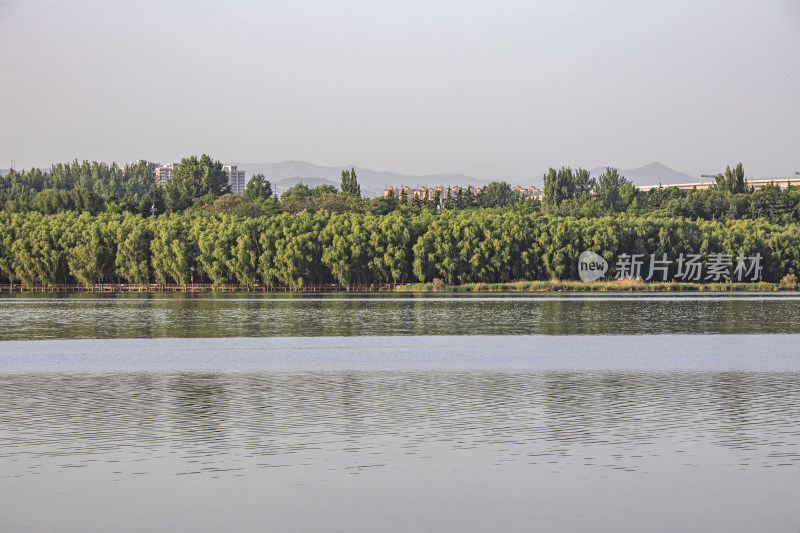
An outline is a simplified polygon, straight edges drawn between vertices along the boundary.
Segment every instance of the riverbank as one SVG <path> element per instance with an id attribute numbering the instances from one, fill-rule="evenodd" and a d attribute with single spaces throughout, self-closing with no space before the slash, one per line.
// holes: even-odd
<path id="1" fill-rule="evenodd" d="M 504 283 L 472 283 L 457 285 L 445 285 L 438 282 L 405 284 L 387 284 L 352 287 L 348 288 L 333 284 L 310 285 L 298 288 L 276 286 L 268 287 L 261 285 L 252 286 L 199 284 L 177 285 L 98 284 L 90 287 L 80 284 L 64 284 L 51 286 L 37 285 L 32 286 L 0 284 L 0 293 L 169 293 L 184 292 L 193 293 L 216 292 L 298 292 L 306 293 L 359 292 L 388 292 L 411 293 L 437 292 L 458 293 L 487 292 L 769 292 L 795 290 L 780 283 L 759 282 L 755 283 L 705 283 L 651 282 L 626 279 L 620 280 L 597 281 L 588 283 L 570 280 L 520 281 Z"/>
<path id="2" fill-rule="evenodd" d="M 487 280 L 526 280 L 579 279 L 580 251 L 593 251 L 610 264 L 609 278 L 618 272 L 656 275 L 666 270 L 675 277 L 681 256 L 703 250 L 691 272 L 704 277 L 713 271 L 736 277 L 743 270 L 774 284 L 790 273 L 800 273 L 800 223 L 777 224 L 761 220 L 698 221 L 671 217 L 621 216 L 584 219 L 506 210 L 471 210 L 439 213 L 394 212 L 386 215 L 306 213 L 251 219 L 190 214 L 148 217 L 107 213 L 94 217 L 69 211 L 51 215 L 0 212 L 0 280 L 51 287 L 66 284 L 142 284 L 141 292 L 207 290 L 186 288 L 194 284 L 211 284 L 216 291 L 236 284 L 248 289 L 309 287 L 313 290 L 393 288 L 396 281 L 441 279 L 453 283 Z M 632 251 L 642 260 L 641 264 L 619 263 Z M 658 268 L 650 269 L 646 259 L 659 257 Z M 135 292 L 141 289 L 121 285 L 113 290 Z M 523 290 L 549 290 L 546 282 Z M 668 244 L 665 236 L 681 235 Z"/>
<path id="3" fill-rule="evenodd" d="M 566 280 L 532 281 L 520 281 L 505 283 L 473 283 L 458 285 L 438 285 L 434 288 L 434 283 L 422 283 L 399 286 L 394 291 L 401 292 L 566 292 L 634 292 L 638 291 L 653 292 L 694 292 L 698 291 L 713 292 L 772 292 L 787 289 L 779 283 L 758 282 L 754 283 L 693 283 L 671 282 L 647 282 L 636 280 L 627 279 L 623 280 L 596 281 L 588 283 Z"/>

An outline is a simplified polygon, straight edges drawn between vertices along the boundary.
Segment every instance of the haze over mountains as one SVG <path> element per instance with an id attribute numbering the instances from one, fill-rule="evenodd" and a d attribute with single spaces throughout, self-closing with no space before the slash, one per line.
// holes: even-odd
<path id="1" fill-rule="evenodd" d="M 287 162 L 254 164 L 246 163 L 233 163 L 247 172 L 248 178 L 256 173 L 260 173 L 277 186 L 279 192 L 300 182 L 312 187 L 319 185 L 332 185 L 338 189 L 341 182 L 341 172 L 354 167 L 363 196 L 382 196 L 386 186 L 434 186 L 438 185 L 449 186 L 480 186 L 492 180 L 482 180 L 469 176 L 451 173 L 435 174 L 420 176 L 410 175 L 386 171 L 377 171 L 352 165 L 330 167 L 299 161 L 285 161 Z"/>
<path id="2" fill-rule="evenodd" d="M 423 175 L 411 175 L 388 171 L 378 171 L 353 165 L 335 166 L 323 166 L 301 161 L 287 161 L 270 163 L 231 163 L 246 171 L 248 179 L 259 172 L 272 182 L 279 194 L 288 188 L 302 182 L 310 187 L 329 185 L 339 188 L 342 170 L 355 169 L 363 195 L 372 197 L 382 196 L 384 188 L 389 185 L 396 186 L 405 185 L 413 187 L 420 186 L 481 186 L 492 181 L 504 181 L 501 175 L 491 179 L 482 179 L 462 174 L 450 173 Z M 621 174 L 637 185 L 648 185 L 690 183 L 699 181 L 698 177 L 677 171 L 657 162 L 631 169 L 618 169 Z M 544 171 L 524 181 L 505 180 L 514 185 L 543 187 Z M 596 178 L 606 170 L 605 165 L 590 170 L 591 175 Z M 9 169 L 0 169 L 0 175 L 6 175 Z"/>
<path id="3" fill-rule="evenodd" d="M 646 185 L 694 183 L 699 181 L 699 177 L 683 173 L 670 168 L 658 162 L 654 162 L 644 166 L 632 169 L 617 169 L 621 175 L 625 177 L 636 185 Z M 606 170 L 606 165 L 592 169 L 590 172 L 593 177 L 597 177 Z"/>
<path id="4" fill-rule="evenodd" d="M 341 172 L 351 168 L 355 169 L 364 196 L 381 196 L 386 185 L 429 186 L 481 186 L 492 181 L 503 181 L 502 177 L 483 179 L 461 174 L 448 173 L 425 175 L 411 175 L 387 171 L 377 171 L 352 165 L 330 167 L 299 161 L 287 161 L 272 163 L 231 163 L 246 171 L 248 178 L 257 173 L 261 173 L 276 186 L 279 193 L 287 188 L 302 182 L 308 186 L 329 185 L 339 188 Z M 677 184 L 699 181 L 696 177 L 672 169 L 658 162 L 654 162 L 639 168 L 629 169 L 618 169 L 621 174 L 637 185 Z M 514 185 L 543 187 L 544 171 L 526 181 L 509 181 Z M 590 171 L 593 177 L 599 176 L 607 168 L 603 166 L 595 168 Z"/>

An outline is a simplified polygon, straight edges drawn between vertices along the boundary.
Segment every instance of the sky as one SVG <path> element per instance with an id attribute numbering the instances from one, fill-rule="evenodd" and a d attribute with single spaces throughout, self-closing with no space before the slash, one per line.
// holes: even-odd
<path id="1" fill-rule="evenodd" d="M 328 166 L 351 165 L 410 174 L 461 173 L 484 179 L 524 180 L 554 166 L 634 168 L 656 161 L 687 174 L 716 173 L 741 161 L 749 177 L 786 177 L 800 170 L 800 0 L 477 1 L 272 0 L 0 0 L 0 168 L 27 168 L 74 160 L 123 161 L 142 159 L 164 163 L 204 152 L 225 163 L 300 160 Z"/>

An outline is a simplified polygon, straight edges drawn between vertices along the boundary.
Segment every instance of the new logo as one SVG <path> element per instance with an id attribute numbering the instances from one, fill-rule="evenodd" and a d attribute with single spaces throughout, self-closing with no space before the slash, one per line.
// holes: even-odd
<path id="1" fill-rule="evenodd" d="M 580 254 L 578 265 L 578 270 L 581 281 L 586 282 L 591 282 L 602 278 L 608 270 L 608 263 L 602 256 L 590 251 L 585 251 Z"/>

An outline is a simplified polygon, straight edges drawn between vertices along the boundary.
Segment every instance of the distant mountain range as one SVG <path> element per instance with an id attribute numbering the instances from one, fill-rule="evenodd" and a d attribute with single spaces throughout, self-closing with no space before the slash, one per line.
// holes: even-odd
<path id="1" fill-rule="evenodd" d="M 279 194 L 288 188 L 302 182 L 311 187 L 322 185 L 330 185 L 339 188 L 342 171 L 354 168 L 363 194 L 371 197 L 382 196 L 384 188 L 388 185 L 398 186 L 405 185 L 413 187 L 420 186 L 481 186 L 493 180 L 476 178 L 468 175 L 449 173 L 422 175 L 412 175 L 386 171 L 378 171 L 353 165 L 329 167 L 300 161 L 287 161 L 271 163 L 231 163 L 246 171 L 248 179 L 259 172 L 272 182 Z M 690 183 L 699 181 L 698 177 L 677 171 L 657 162 L 631 169 L 617 169 L 622 175 L 637 185 L 648 185 Z M 526 181 L 506 180 L 515 185 L 543 187 L 543 172 Z M 602 166 L 590 170 L 591 176 L 596 177 L 605 171 L 606 167 Z M 9 170 L 0 168 L 0 175 L 4 176 Z"/>
<path id="2" fill-rule="evenodd" d="M 260 173 L 273 183 L 279 194 L 284 190 L 301 182 L 311 187 L 322 185 L 331 185 L 339 189 L 341 172 L 351 168 L 355 169 L 364 196 L 381 196 L 385 187 L 389 185 L 428 186 L 481 186 L 493 180 L 475 178 L 471 176 L 450 173 L 423 175 L 410 175 L 387 171 L 377 171 L 353 165 L 330 167 L 299 161 L 288 161 L 272 163 L 231 163 L 246 171 L 248 176 Z M 658 162 L 654 162 L 638 168 L 617 170 L 636 185 L 648 185 L 688 183 L 698 181 L 698 178 L 672 169 Z M 544 172 L 524 182 L 512 181 L 512 185 L 543 187 Z M 606 166 L 591 169 L 591 176 L 596 177 L 605 171 Z"/>
<path id="3" fill-rule="evenodd" d="M 248 163 L 231 163 L 246 171 L 248 176 L 260 173 L 277 186 L 279 194 L 286 187 L 290 187 L 300 182 L 309 186 L 332 185 L 339 189 L 341 181 L 341 171 L 354 168 L 363 194 L 367 196 L 382 196 L 386 186 L 398 186 L 403 185 L 412 186 L 466 186 L 471 185 L 478 186 L 489 182 L 491 180 L 481 180 L 470 176 L 449 173 L 418 176 L 385 171 L 377 171 L 352 165 L 332 167 L 322 166 L 300 161 L 285 161 L 287 162 L 254 164 Z"/>
<path id="4" fill-rule="evenodd" d="M 610 165 L 597 167 L 590 170 L 590 174 L 594 179 L 605 172 L 607 168 L 616 168 L 619 173 L 637 186 L 647 185 L 695 183 L 699 181 L 698 177 L 683 173 L 670 168 L 658 162 L 654 162 L 644 166 L 632 169 L 621 169 Z M 539 187 L 543 186 L 544 172 L 533 180 L 533 185 Z"/>
<path id="5" fill-rule="evenodd" d="M 617 169 L 620 174 L 636 185 L 648 185 L 693 183 L 699 181 L 699 177 L 683 173 L 670 168 L 658 162 L 654 162 L 644 166 L 632 169 Z M 591 170 L 590 172 L 593 177 L 597 177 L 605 171 L 607 167 L 603 166 Z"/>

